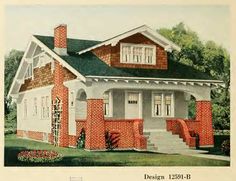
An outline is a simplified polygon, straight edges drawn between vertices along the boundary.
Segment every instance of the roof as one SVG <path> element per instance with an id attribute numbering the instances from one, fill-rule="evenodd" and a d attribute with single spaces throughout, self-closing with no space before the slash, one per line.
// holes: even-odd
<path id="1" fill-rule="evenodd" d="M 101 43 L 100 41 L 96 41 L 76 39 L 68 39 L 67 46 L 68 56 L 59 56 L 81 74 L 84 76 L 106 76 L 129 77 L 135 77 L 158 78 L 162 78 L 185 79 L 191 79 L 212 80 L 216 80 L 210 76 L 191 67 L 175 61 L 169 60 L 168 66 L 167 70 L 148 69 L 144 69 L 122 68 L 112 67 L 108 65 L 102 61 L 95 55 L 89 51 L 82 54 L 77 54 L 77 52 L 87 48 Z M 54 45 L 53 47 L 54 38 L 49 36 L 44 36 L 34 35 L 35 37 L 53 51 Z"/>
<path id="2" fill-rule="evenodd" d="M 142 25 L 142 26 L 135 28 L 120 34 L 108 39 L 93 46 L 87 48 L 76 53 L 81 54 L 89 51 L 101 46 L 110 44 L 115 45 L 120 41 L 120 40 L 135 34 L 138 33 L 140 33 L 150 39 L 154 42 L 163 47 L 166 51 L 170 51 L 170 53 L 173 49 L 179 51 L 182 49 L 180 47 L 157 32 L 153 30 L 147 26 L 146 25 Z"/>

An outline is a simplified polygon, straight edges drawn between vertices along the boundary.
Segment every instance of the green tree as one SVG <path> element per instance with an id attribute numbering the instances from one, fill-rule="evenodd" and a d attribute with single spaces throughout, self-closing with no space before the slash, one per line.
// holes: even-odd
<path id="1" fill-rule="evenodd" d="M 213 122 L 216 129 L 229 129 L 230 123 L 230 96 L 229 92 L 230 84 L 230 62 L 229 53 L 222 47 L 218 45 L 212 41 L 208 41 L 204 43 L 200 40 L 196 32 L 193 31 L 189 28 L 182 22 L 175 26 L 170 29 L 164 28 L 157 30 L 162 35 L 171 40 L 177 44 L 182 48 L 180 52 L 173 51 L 169 56 L 172 61 L 177 61 L 186 64 L 195 68 L 210 75 L 215 78 L 224 81 L 225 85 L 225 88 L 219 88 L 212 91 Z M 190 117 L 195 115 L 194 111 L 193 100 L 190 100 Z"/>
<path id="2" fill-rule="evenodd" d="M 7 96 L 8 93 L 13 80 L 15 75 L 18 68 L 24 52 L 16 50 L 12 50 L 9 54 L 5 56 L 5 63 L 4 82 L 5 85 L 4 90 L 4 100 L 5 118 L 5 124 L 6 132 L 14 132 L 16 128 L 16 104 L 11 102 L 11 99 L 8 99 Z"/>

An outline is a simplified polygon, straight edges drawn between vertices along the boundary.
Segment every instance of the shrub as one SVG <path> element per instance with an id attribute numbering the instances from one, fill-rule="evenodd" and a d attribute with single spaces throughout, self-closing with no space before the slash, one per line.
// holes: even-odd
<path id="1" fill-rule="evenodd" d="M 57 151 L 40 150 L 33 150 L 31 151 L 21 151 L 17 156 L 18 160 L 24 162 L 41 163 L 51 163 L 56 162 L 62 160 L 62 155 L 56 152 Z"/>
<path id="2" fill-rule="evenodd" d="M 106 149 L 111 150 L 112 150 L 118 147 L 118 143 L 120 139 L 120 133 L 117 131 L 110 131 L 112 132 L 106 131 L 105 133 Z"/>
<path id="3" fill-rule="evenodd" d="M 84 149 L 85 147 L 85 136 L 86 138 L 85 130 L 86 129 L 82 128 L 80 134 L 80 135 L 77 141 L 77 148 Z"/>
<path id="4" fill-rule="evenodd" d="M 221 149 L 224 154 L 229 156 L 230 154 L 230 140 L 229 139 L 224 141 L 223 142 L 221 145 Z"/>

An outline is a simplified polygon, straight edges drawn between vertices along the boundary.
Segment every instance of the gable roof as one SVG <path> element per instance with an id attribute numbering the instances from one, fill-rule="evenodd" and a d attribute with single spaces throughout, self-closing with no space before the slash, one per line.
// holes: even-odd
<path id="1" fill-rule="evenodd" d="M 108 65 L 101 60 L 95 55 L 91 52 L 85 52 L 79 55 L 77 52 L 82 50 L 82 49 L 91 45 L 96 45 L 100 43 L 99 41 L 95 41 L 76 39 L 68 39 L 67 46 L 68 52 L 68 56 L 59 56 L 67 63 L 81 74 L 84 76 L 100 76 L 134 77 L 158 78 L 186 79 L 212 80 L 216 80 L 210 76 L 191 67 L 178 62 L 173 61 L 169 60 L 168 66 L 168 70 L 148 69 L 144 69 L 122 68 L 112 67 Z M 34 35 L 35 37 L 53 51 L 53 46 L 54 38 L 49 36 L 44 36 Z"/>
<path id="2" fill-rule="evenodd" d="M 115 45 L 121 40 L 132 35 L 137 34 L 135 33 L 140 33 L 154 42 L 158 44 L 163 47 L 166 51 L 170 51 L 170 53 L 173 49 L 179 51 L 182 49 L 180 47 L 169 40 L 157 32 L 153 30 L 147 26 L 145 25 L 141 25 L 143 26 L 138 27 L 120 34 L 108 39 L 93 46 L 77 52 L 79 54 L 81 54 L 89 51 L 102 46 L 111 44 L 112 46 Z"/>

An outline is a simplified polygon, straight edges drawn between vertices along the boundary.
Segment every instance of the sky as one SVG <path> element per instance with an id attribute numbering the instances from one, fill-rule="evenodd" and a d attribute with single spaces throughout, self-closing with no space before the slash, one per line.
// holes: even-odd
<path id="1" fill-rule="evenodd" d="M 198 33 L 200 39 L 204 41 L 213 40 L 218 44 L 229 50 L 230 46 L 230 11 L 228 6 L 222 5 L 150 5 L 122 5 L 118 6 L 112 5 L 93 5 L 87 6 L 83 5 L 63 6 L 36 5 L 26 6 L 15 6 L 6 6 L 5 11 L 5 51 L 8 52 L 12 49 L 25 50 L 28 42 L 32 34 L 47 35 L 53 35 L 53 28 L 59 24 L 67 24 L 68 37 L 73 38 L 97 40 L 104 40 L 116 35 L 145 24 L 154 29 L 164 28 L 170 28 L 183 21 L 189 28 Z"/>

